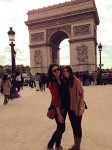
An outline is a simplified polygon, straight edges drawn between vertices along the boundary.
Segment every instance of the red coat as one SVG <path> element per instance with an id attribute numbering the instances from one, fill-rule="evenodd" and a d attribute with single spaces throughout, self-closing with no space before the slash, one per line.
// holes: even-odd
<path id="1" fill-rule="evenodd" d="M 56 82 L 52 81 L 54 82 L 49 83 L 49 86 L 48 87 L 51 93 L 51 105 L 55 105 L 55 107 L 60 107 L 61 106 L 61 102 L 59 94 L 58 86 Z"/>

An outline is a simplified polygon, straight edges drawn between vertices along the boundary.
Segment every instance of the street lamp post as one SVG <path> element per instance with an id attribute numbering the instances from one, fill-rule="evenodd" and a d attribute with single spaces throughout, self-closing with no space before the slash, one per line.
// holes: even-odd
<path id="1" fill-rule="evenodd" d="M 11 95 L 11 98 L 17 98 L 21 95 L 19 95 L 17 90 L 16 89 L 16 81 L 15 77 L 16 79 L 15 75 L 16 71 L 15 59 L 16 53 L 14 48 L 15 44 L 12 42 L 15 41 L 15 33 L 12 28 L 11 26 L 9 32 L 8 30 L 9 41 L 11 41 L 11 43 L 9 44 L 11 48 L 11 52 L 12 66 L 12 86 L 10 94 L 11 93 L 10 97 Z"/>
<path id="2" fill-rule="evenodd" d="M 15 57 L 16 53 L 14 49 L 15 44 L 12 42 L 15 41 L 15 33 L 12 28 L 11 26 L 10 29 L 8 32 L 9 37 L 9 41 L 11 41 L 11 43 L 9 44 L 11 47 L 11 52 L 12 66 L 12 78 L 15 74 L 16 68 L 15 61 Z"/>
<path id="3" fill-rule="evenodd" d="M 101 72 L 102 65 L 101 61 L 101 57 L 102 47 L 101 43 L 98 45 L 100 57 L 100 61 L 99 65 L 100 71 Z"/>
<path id="4" fill-rule="evenodd" d="M 102 47 L 103 47 L 100 42 L 98 46 L 99 52 L 100 56 L 99 54 L 100 58 L 99 69 L 100 67 L 99 74 L 99 84 L 102 84 L 102 76 L 101 78 L 102 74 L 102 70 L 101 72 L 102 67 L 101 58 Z"/>

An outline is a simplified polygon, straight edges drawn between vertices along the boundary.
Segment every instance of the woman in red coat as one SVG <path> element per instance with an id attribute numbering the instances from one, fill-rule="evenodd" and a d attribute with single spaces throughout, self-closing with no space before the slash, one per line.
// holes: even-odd
<path id="1" fill-rule="evenodd" d="M 65 129 L 65 123 L 64 118 L 66 117 L 62 114 L 61 110 L 62 108 L 61 97 L 60 99 L 61 95 L 61 74 L 60 70 L 61 71 L 58 65 L 56 64 L 52 64 L 49 66 L 48 73 L 48 87 L 50 90 L 52 99 L 51 100 L 50 109 L 53 109 L 53 107 L 56 111 L 55 120 L 57 125 L 57 129 L 56 130 L 53 134 L 47 145 L 47 150 L 54 150 L 53 147 L 55 143 L 55 150 L 63 150 L 62 146 L 61 145 L 62 134 L 64 133 Z"/>

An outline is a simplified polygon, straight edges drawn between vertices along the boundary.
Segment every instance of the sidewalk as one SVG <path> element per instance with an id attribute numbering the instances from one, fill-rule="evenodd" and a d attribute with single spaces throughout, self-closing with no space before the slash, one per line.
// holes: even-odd
<path id="1" fill-rule="evenodd" d="M 24 87 L 20 92 L 21 97 L 8 102 L 8 105 L 3 105 L 3 97 L 0 93 L 0 150 L 45 150 L 47 143 L 56 127 L 55 125 L 55 121 L 49 120 L 46 116 L 47 109 L 49 105 L 50 99 L 50 94 L 47 88 L 45 92 L 37 91 L 33 88 L 28 87 Z M 81 146 L 81 150 L 112 150 L 112 85 L 100 86 L 95 86 L 94 85 L 90 86 L 84 87 L 85 95 L 85 101 L 87 102 L 88 108 L 84 114 L 82 123 L 83 133 L 83 137 Z M 63 136 L 62 145 L 65 149 L 65 150 L 73 144 L 72 130 L 67 116 L 66 125 L 66 130 Z"/>

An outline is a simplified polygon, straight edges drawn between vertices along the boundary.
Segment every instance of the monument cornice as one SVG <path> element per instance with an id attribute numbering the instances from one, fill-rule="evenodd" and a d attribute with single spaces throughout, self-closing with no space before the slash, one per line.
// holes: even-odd
<path id="1" fill-rule="evenodd" d="M 29 20 L 25 22 L 27 26 L 28 25 L 34 23 L 39 23 L 40 22 L 53 20 L 55 18 L 56 19 L 60 19 L 60 18 L 72 16 L 79 15 L 86 13 L 93 13 L 96 18 L 98 24 L 99 22 L 98 17 L 96 15 L 96 9 L 92 8 L 94 9 L 89 8 L 91 9 L 87 9 L 79 11 L 74 11 L 66 13 L 63 15 L 64 14 L 56 15 L 54 16 L 56 17 L 52 16 L 51 16 L 43 18 L 37 19 L 39 18 L 35 18 L 35 20 Z"/>
<path id="2" fill-rule="evenodd" d="M 84 63 L 85 64 L 81 63 L 80 64 L 72 65 L 73 66 L 77 66 L 84 65 L 82 66 L 86 65 L 90 66 L 88 65 L 94 65 L 96 64 L 92 64 Z"/>
<path id="3" fill-rule="evenodd" d="M 87 1 L 91 1 L 95 2 L 92 0 L 77 0 L 73 1 L 69 1 L 61 3 L 48 6 L 41 8 L 30 10 L 28 11 L 29 15 L 31 13 L 32 15 L 32 13 L 44 11 L 53 9 L 63 7 L 69 5 L 76 4 L 74 3 L 78 4 L 76 3 L 82 3 L 83 1 L 83 3 Z"/>
<path id="4" fill-rule="evenodd" d="M 74 22 L 85 20 L 92 19 L 94 19 L 94 14 L 92 13 L 83 13 L 85 14 L 73 15 L 71 16 L 61 17 L 57 19 L 57 18 L 50 20 L 39 22 L 34 21 L 36 22 L 26 22 L 27 26 L 28 24 L 29 30 L 32 30 L 42 28 L 46 28 L 55 26 L 55 27 L 59 25 L 70 24 Z"/>
<path id="5" fill-rule="evenodd" d="M 59 48 L 59 47 L 52 45 L 54 44 L 47 43 L 45 44 L 37 44 L 29 45 L 30 48 L 34 48 L 45 47 L 52 47 L 60 49 Z"/>
<path id="6" fill-rule="evenodd" d="M 88 41 L 92 41 L 96 42 L 96 41 L 95 37 L 90 37 L 92 38 L 88 37 L 87 38 L 83 38 L 77 39 L 69 40 L 69 43 L 72 43 L 70 44 L 75 43 Z"/>
<path id="7" fill-rule="evenodd" d="M 64 17 L 66 13 L 75 12 L 79 11 L 80 12 L 84 10 L 91 9 L 91 10 L 94 9 L 96 10 L 96 6 L 95 5 L 94 0 L 78 0 L 74 1 L 71 1 L 55 5 L 42 8 L 41 8 L 34 10 L 28 11 L 28 19 L 29 21 L 39 19 L 37 20 L 44 18 L 52 17 L 58 15 L 64 15 Z"/>

